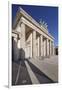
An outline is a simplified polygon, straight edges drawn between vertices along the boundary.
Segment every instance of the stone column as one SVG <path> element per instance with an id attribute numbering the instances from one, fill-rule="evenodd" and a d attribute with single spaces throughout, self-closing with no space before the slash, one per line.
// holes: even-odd
<path id="1" fill-rule="evenodd" d="M 53 45 L 53 56 L 54 54 L 54 42 L 52 43 Z"/>
<path id="2" fill-rule="evenodd" d="M 23 23 L 21 23 L 21 27 L 20 40 L 20 55 L 21 59 L 24 59 L 25 57 L 25 24 Z"/>
<path id="3" fill-rule="evenodd" d="M 47 52 L 45 51 L 47 50 L 46 45 L 46 39 L 44 39 L 44 55 L 45 57 Z"/>
<path id="4" fill-rule="evenodd" d="M 32 48 L 33 46 L 32 54 L 33 58 L 36 58 L 36 32 L 37 31 L 33 30 L 32 41 Z"/>
<path id="5" fill-rule="evenodd" d="M 47 41 L 46 45 L 47 43 L 47 48 L 46 46 L 47 50 L 47 56 L 49 56 L 49 43 L 48 38 L 46 39 Z"/>
<path id="6" fill-rule="evenodd" d="M 41 52 L 41 56 L 43 56 L 43 37 L 44 36 L 40 35 L 40 39 L 41 49 L 40 47 Z"/>
<path id="7" fill-rule="evenodd" d="M 13 60 L 17 61 L 18 59 L 18 54 L 19 56 L 18 49 L 18 45 L 17 47 L 18 41 L 16 37 L 12 37 L 12 56 Z"/>
<path id="8" fill-rule="evenodd" d="M 31 34 L 31 59 L 32 57 L 32 32 Z"/>
<path id="9" fill-rule="evenodd" d="M 40 39 L 38 35 L 38 56 L 40 56 Z"/>
<path id="10" fill-rule="evenodd" d="M 50 57 L 51 55 L 51 40 L 50 42 Z"/>

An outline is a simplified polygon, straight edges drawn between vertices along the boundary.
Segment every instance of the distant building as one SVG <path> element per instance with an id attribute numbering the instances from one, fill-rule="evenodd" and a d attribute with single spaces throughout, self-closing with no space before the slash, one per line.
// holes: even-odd
<path id="1" fill-rule="evenodd" d="M 13 59 L 17 60 L 19 59 L 30 58 L 28 57 L 32 58 L 32 57 L 34 58 L 39 57 L 43 57 L 50 56 L 54 55 L 54 40 L 53 36 L 52 36 L 49 34 L 47 29 L 38 23 L 26 12 L 21 8 L 20 7 L 17 13 L 16 17 L 13 24 L 12 31 L 12 53 Z"/>

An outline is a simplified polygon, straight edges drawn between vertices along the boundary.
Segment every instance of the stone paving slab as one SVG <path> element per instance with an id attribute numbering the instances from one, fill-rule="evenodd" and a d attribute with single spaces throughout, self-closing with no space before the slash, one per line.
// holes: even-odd
<path id="1" fill-rule="evenodd" d="M 31 69 L 38 80 L 39 80 L 40 84 L 47 84 L 50 83 L 48 84 L 53 83 L 55 82 L 49 78 L 42 72 L 35 66 L 31 63 L 30 63 L 28 59 L 28 63 Z M 32 78 L 32 75 L 31 76 Z"/>
<path id="2" fill-rule="evenodd" d="M 43 60 L 33 59 L 28 60 L 33 64 L 41 71 L 51 79 L 56 82 L 58 82 L 58 56 L 52 56 L 54 57 L 46 58 Z"/>
<path id="3" fill-rule="evenodd" d="M 30 78 L 32 82 L 32 84 L 39 84 L 40 83 L 32 70 L 27 61 L 25 61 L 25 64 L 27 68 Z"/>
<path id="4" fill-rule="evenodd" d="M 20 63 L 16 62 L 12 62 L 12 85 L 27 85 L 32 84 L 30 77 L 28 73 L 27 69 L 23 60 L 21 60 Z M 19 67 L 20 67 L 20 68 L 19 69 Z"/>

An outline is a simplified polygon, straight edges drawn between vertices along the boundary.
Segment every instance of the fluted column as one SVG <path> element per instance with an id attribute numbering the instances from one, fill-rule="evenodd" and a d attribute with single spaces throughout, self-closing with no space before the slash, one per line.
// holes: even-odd
<path id="1" fill-rule="evenodd" d="M 40 39 L 38 35 L 38 56 L 40 56 Z"/>
<path id="2" fill-rule="evenodd" d="M 40 40 L 41 46 L 40 50 L 41 48 L 41 56 L 43 56 L 43 37 L 44 36 L 40 35 Z"/>
<path id="3" fill-rule="evenodd" d="M 44 56 L 46 56 L 46 55 L 47 51 L 46 53 L 47 47 L 46 42 L 46 38 L 44 38 Z"/>
<path id="4" fill-rule="evenodd" d="M 47 50 L 47 56 L 49 56 L 49 43 L 48 38 L 46 39 L 47 41 L 46 45 L 47 43 L 47 48 L 46 46 Z"/>
<path id="5" fill-rule="evenodd" d="M 21 25 L 21 49 L 22 47 L 25 51 L 25 24 L 23 22 Z"/>
<path id="6" fill-rule="evenodd" d="M 32 41 L 33 41 L 32 44 L 33 45 L 32 48 L 33 46 L 32 55 L 35 59 L 36 55 L 36 32 L 37 31 L 33 30 Z"/>
<path id="7" fill-rule="evenodd" d="M 52 43 L 53 45 L 53 54 L 54 56 L 54 51 L 55 53 L 54 48 L 54 42 Z"/>
<path id="8" fill-rule="evenodd" d="M 50 56 L 51 54 L 51 40 L 50 42 Z"/>
<path id="9" fill-rule="evenodd" d="M 20 26 L 21 31 L 20 36 L 20 58 L 23 59 L 25 58 L 25 24 L 23 23 L 21 23 L 21 28 Z"/>

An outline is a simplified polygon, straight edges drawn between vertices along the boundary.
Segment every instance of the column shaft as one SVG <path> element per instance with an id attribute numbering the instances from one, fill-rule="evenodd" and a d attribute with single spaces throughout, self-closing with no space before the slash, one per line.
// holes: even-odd
<path id="1" fill-rule="evenodd" d="M 44 56 L 46 56 L 46 55 L 47 51 L 46 53 L 47 48 L 46 43 L 46 39 L 44 39 Z"/>
<path id="2" fill-rule="evenodd" d="M 47 50 L 47 56 L 49 56 L 49 42 L 47 38 L 47 48 L 46 46 Z"/>
<path id="3" fill-rule="evenodd" d="M 53 56 L 54 54 L 54 41 L 53 43 Z"/>
<path id="4" fill-rule="evenodd" d="M 40 36 L 37 36 L 36 42 L 37 40 L 36 45 L 36 51 L 37 49 L 36 54 L 37 52 L 36 56 L 38 56 L 38 57 L 42 55 L 40 55 L 41 53 L 41 47 L 40 43 L 41 45 L 40 40 Z"/>
<path id="5" fill-rule="evenodd" d="M 32 39 L 33 42 L 32 43 L 33 47 L 32 45 L 33 48 L 32 53 L 34 55 L 32 55 L 35 59 L 36 55 L 36 31 L 33 30 L 33 34 Z"/>
<path id="6" fill-rule="evenodd" d="M 51 54 L 51 40 L 50 42 L 50 56 Z"/>
<path id="7" fill-rule="evenodd" d="M 23 22 L 21 25 L 21 49 L 22 47 L 25 51 L 25 24 Z"/>
<path id="8" fill-rule="evenodd" d="M 20 51 L 19 49 L 20 53 L 20 58 L 23 59 L 25 58 L 25 24 L 23 23 L 21 23 L 21 28 L 20 41 Z"/>
<path id="9" fill-rule="evenodd" d="M 41 34 L 40 38 L 41 48 L 40 47 L 41 51 L 41 56 L 43 56 L 43 36 Z"/>

